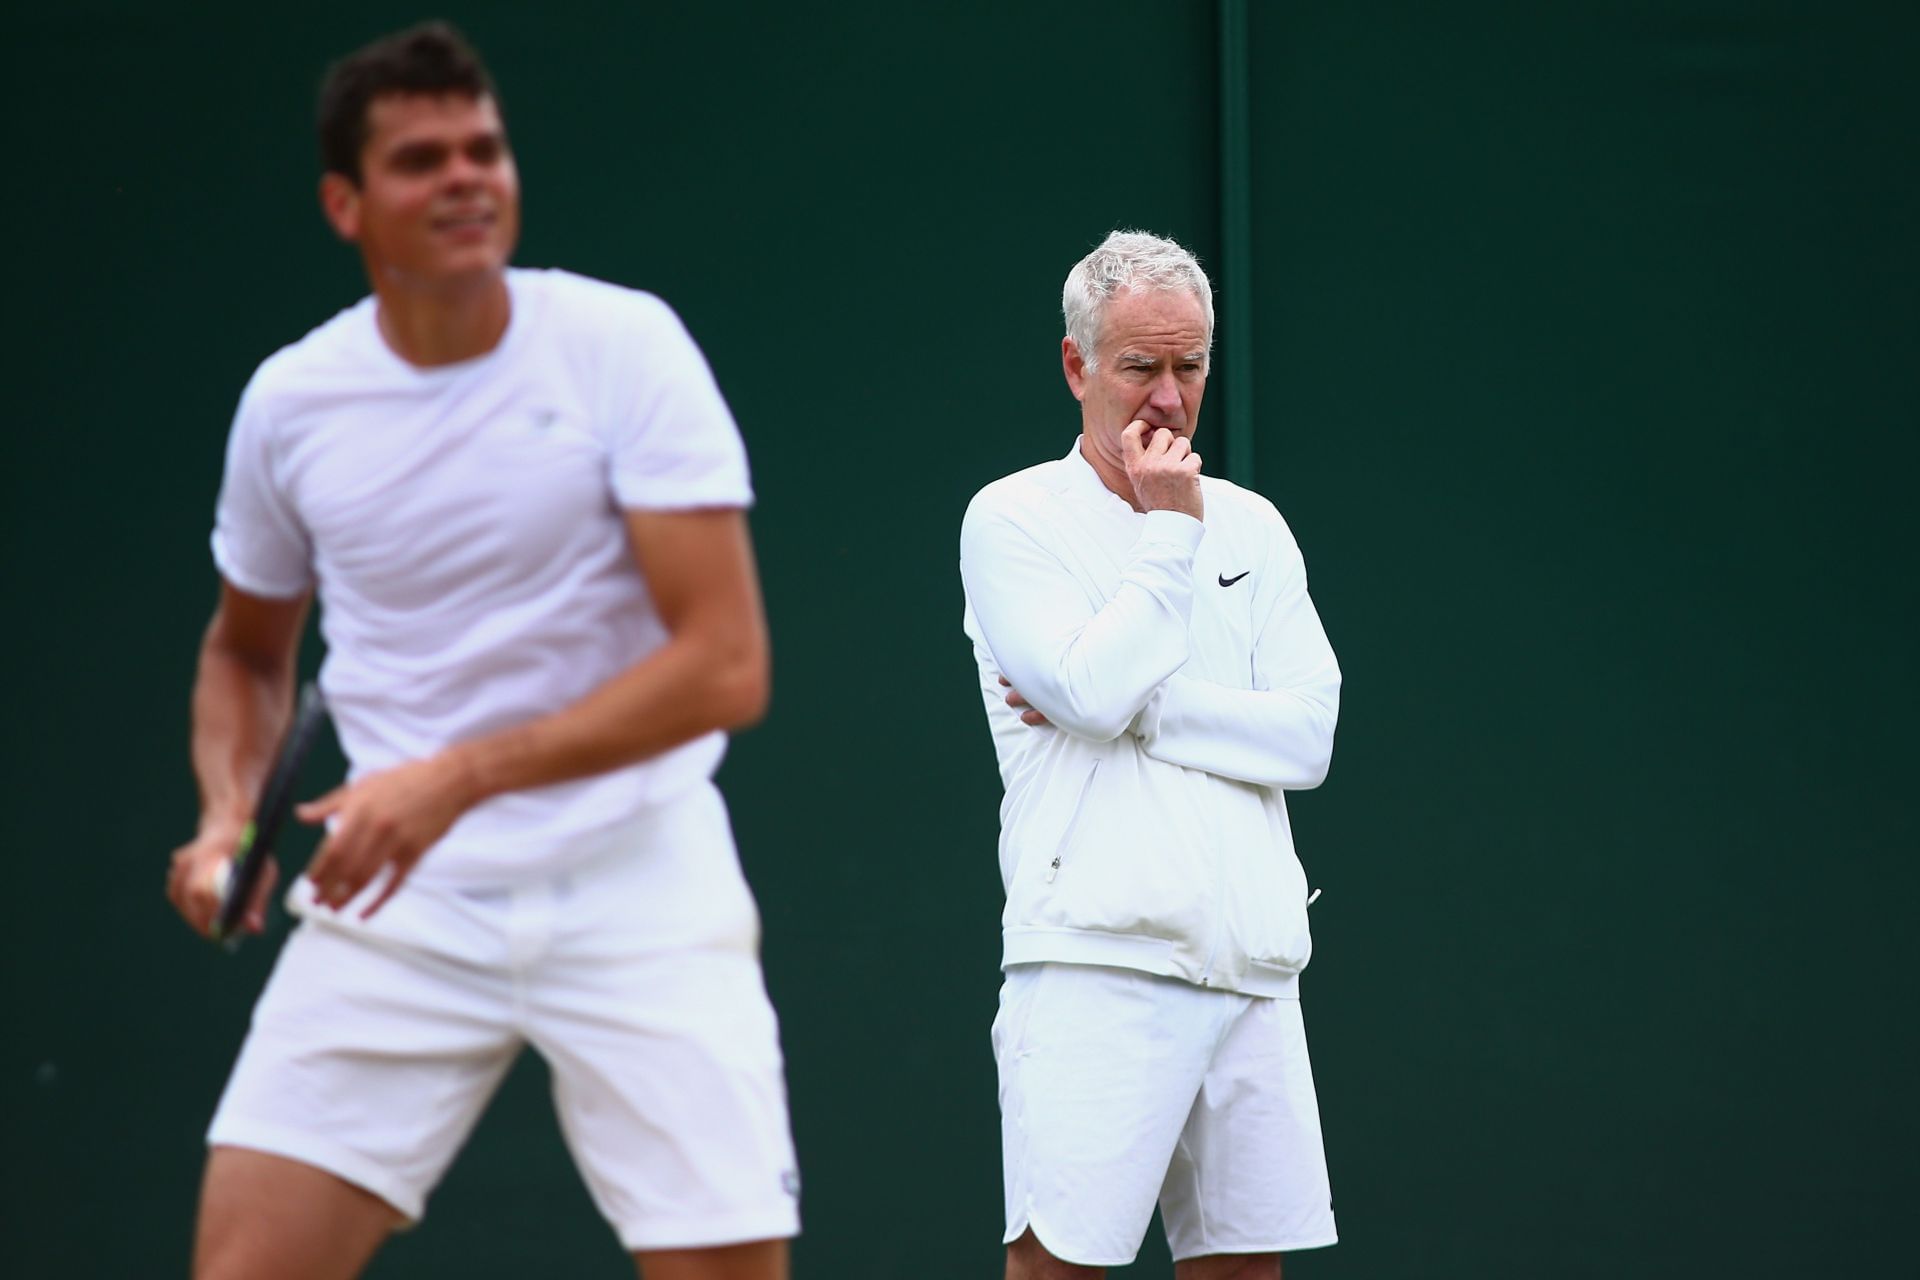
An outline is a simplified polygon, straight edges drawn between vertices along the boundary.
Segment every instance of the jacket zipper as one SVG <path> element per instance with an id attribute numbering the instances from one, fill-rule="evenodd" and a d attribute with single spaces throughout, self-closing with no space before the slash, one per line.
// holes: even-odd
<path id="1" fill-rule="evenodd" d="M 1045 877 L 1046 883 L 1053 883 L 1061 867 L 1065 849 L 1069 846 L 1071 838 L 1076 830 L 1099 765 L 1096 759 L 1091 767 L 1087 778 L 1077 799 L 1075 808 L 1059 841 Z"/>
<path id="2" fill-rule="evenodd" d="M 1226 878 L 1225 861 L 1217 847 L 1213 848 L 1215 869 L 1213 898 L 1215 905 L 1212 924 L 1212 937 L 1199 985 L 1206 987 L 1210 986 L 1212 970 L 1216 962 L 1224 928 Z M 1214 786 L 1211 776 L 1202 774 L 1205 786 Z"/>

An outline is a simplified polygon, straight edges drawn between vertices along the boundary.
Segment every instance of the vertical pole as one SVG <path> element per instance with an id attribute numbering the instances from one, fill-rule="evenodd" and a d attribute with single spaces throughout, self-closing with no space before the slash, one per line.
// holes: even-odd
<path id="1" fill-rule="evenodd" d="M 1223 364 L 1228 415 L 1225 425 L 1227 478 L 1244 487 L 1253 487 L 1256 420 L 1253 401 L 1251 167 L 1248 0 L 1221 0 L 1218 7 L 1220 112 L 1222 259 L 1217 268 L 1217 350 Z"/>

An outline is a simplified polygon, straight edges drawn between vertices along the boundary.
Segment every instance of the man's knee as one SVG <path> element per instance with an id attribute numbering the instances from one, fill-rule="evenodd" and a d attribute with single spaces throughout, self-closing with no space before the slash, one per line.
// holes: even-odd
<path id="1" fill-rule="evenodd" d="M 1261 1254 L 1225 1254 L 1201 1256 L 1180 1261 L 1175 1264 L 1175 1280 L 1282 1280 L 1281 1254 L 1276 1253 Z"/>
<path id="2" fill-rule="evenodd" d="M 1029 1227 L 1018 1239 L 1008 1245 L 1006 1280 L 1102 1280 L 1106 1273 L 1105 1268 L 1081 1265 L 1059 1259 L 1049 1252 Z"/>

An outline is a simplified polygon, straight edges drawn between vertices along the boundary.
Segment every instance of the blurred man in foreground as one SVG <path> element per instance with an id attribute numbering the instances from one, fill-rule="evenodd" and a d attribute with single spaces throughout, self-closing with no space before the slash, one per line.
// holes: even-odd
<path id="1" fill-rule="evenodd" d="M 523 1044 L 546 1057 L 562 1129 L 595 1201 L 650 1280 L 769 1280 L 784 1276 L 797 1196 L 776 1023 L 758 969 L 758 919 L 712 779 L 729 730 L 758 720 L 768 700 L 768 644 L 744 512 L 752 498 L 742 441 L 702 356 L 672 311 L 656 297 L 562 272 L 510 269 L 520 219 L 518 177 L 490 76 L 456 32 L 432 23 L 376 42 L 332 67 L 321 96 L 322 208 L 335 231 L 361 251 L 373 294 L 265 361 L 244 391 L 232 431 L 212 544 L 222 595 L 203 645 L 194 698 L 193 761 L 203 797 L 200 833 L 174 856 L 168 894 L 194 928 L 208 928 L 219 869 L 232 852 L 289 710 L 298 640 L 316 592 L 327 650 L 322 679 L 351 768 L 348 783 L 300 810 L 329 832 L 288 904 L 304 919 L 284 948 L 213 1122 L 195 1251 L 198 1277 L 355 1276 L 394 1226 L 412 1222 Z M 248 923 L 264 927 L 265 884 Z"/>

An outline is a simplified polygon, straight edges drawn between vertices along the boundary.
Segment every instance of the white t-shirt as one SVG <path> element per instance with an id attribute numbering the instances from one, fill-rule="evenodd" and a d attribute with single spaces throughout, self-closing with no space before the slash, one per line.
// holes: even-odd
<path id="1" fill-rule="evenodd" d="M 563 272 L 510 270 L 511 323 L 495 350 L 467 362 L 425 369 L 406 364 L 380 338 L 370 297 L 264 361 L 245 390 L 232 428 L 212 544 L 218 570 L 239 591 L 285 599 L 316 587 L 327 653 L 320 677 L 354 778 L 560 709 L 658 648 L 667 638 L 629 548 L 622 511 L 746 507 L 753 501 L 743 443 L 702 355 L 671 309 L 654 296 Z M 726 743 L 717 731 L 643 762 L 589 778 L 498 796 L 467 812 L 419 866 L 417 876 L 484 884 L 551 867 L 571 837 L 621 820 L 711 777 Z"/>

